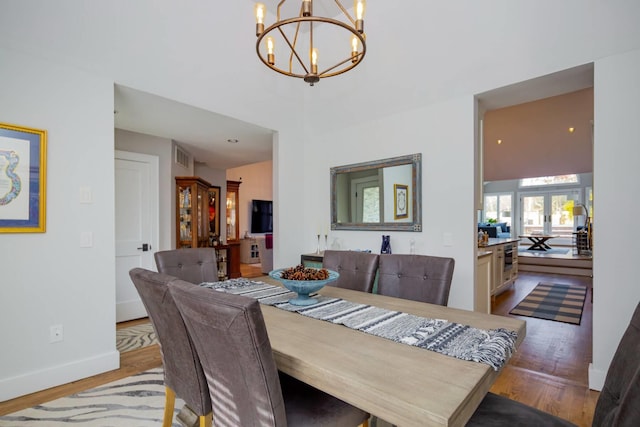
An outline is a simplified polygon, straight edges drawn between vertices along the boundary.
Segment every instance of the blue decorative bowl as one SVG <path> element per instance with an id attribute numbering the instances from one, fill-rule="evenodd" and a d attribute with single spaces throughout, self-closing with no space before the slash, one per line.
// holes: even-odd
<path id="1" fill-rule="evenodd" d="M 309 296 L 309 295 L 320 290 L 322 288 L 328 283 L 336 280 L 340 276 L 336 271 L 328 270 L 329 276 L 327 279 L 321 280 L 292 280 L 280 278 L 282 273 L 286 269 L 279 269 L 269 272 L 270 277 L 281 282 L 285 288 L 298 294 L 297 298 L 290 299 L 289 303 L 293 305 L 304 306 L 315 304 L 318 300 Z"/>

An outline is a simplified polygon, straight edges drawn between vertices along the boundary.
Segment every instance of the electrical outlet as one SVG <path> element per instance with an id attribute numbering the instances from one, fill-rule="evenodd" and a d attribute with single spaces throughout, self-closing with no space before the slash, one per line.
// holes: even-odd
<path id="1" fill-rule="evenodd" d="M 61 325 L 53 325 L 51 326 L 50 327 L 50 343 L 53 343 L 63 341 L 63 326 Z"/>

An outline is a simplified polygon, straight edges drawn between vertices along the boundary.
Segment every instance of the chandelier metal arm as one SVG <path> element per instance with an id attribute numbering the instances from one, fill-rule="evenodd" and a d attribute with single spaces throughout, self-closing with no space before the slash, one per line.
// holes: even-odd
<path id="1" fill-rule="evenodd" d="M 324 70 L 320 73 L 317 75 L 324 78 L 325 74 L 334 69 L 348 62 L 353 60 L 354 56 L 351 56 L 346 59 Z M 334 73 L 326 76 L 333 76 L 341 74 L 349 70 L 345 69 L 340 72 Z M 364 52 L 359 52 L 355 57 L 359 60 L 364 54 Z"/>
<path id="2" fill-rule="evenodd" d="M 281 13 L 280 13 L 282 5 L 287 1 L 285 0 L 281 0 L 278 5 L 277 8 L 277 21 L 280 21 L 281 15 Z"/>
<path id="3" fill-rule="evenodd" d="M 297 42 L 298 34 L 299 27 L 301 23 L 298 21 L 296 31 L 294 36 L 294 40 L 293 45 L 289 40 L 289 39 L 279 25 L 278 30 L 289 47 L 291 52 L 289 59 L 289 73 L 292 73 L 292 61 L 294 54 L 297 59 L 299 63 L 305 71 L 305 73 L 308 73 L 308 70 L 304 63 L 298 54 L 295 47 Z M 258 46 L 260 41 L 258 40 Z"/>
<path id="4" fill-rule="evenodd" d="M 354 19 L 352 18 L 348 12 L 343 6 L 340 2 L 339 0 L 335 0 L 335 2 L 339 8 L 340 8 L 343 13 L 355 27 L 356 23 Z"/>

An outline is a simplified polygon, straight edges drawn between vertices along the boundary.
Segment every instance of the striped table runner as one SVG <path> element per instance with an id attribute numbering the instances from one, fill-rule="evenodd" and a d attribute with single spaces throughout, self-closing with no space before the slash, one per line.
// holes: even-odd
<path id="1" fill-rule="evenodd" d="M 296 297 L 296 293 L 281 287 L 248 279 L 241 278 L 220 282 L 202 283 L 201 285 L 215 290 L 255 298 L 261 303 L 301 314 L 310 317 L 343 325 L 350 328 L 405 344 L 422 348 L 464 360 L 473 361 L 487 364 L 498 371 L 508 360 L 515 348 L 517 333 L 502 328 L 498 329 L 484 330 L 440 319 L 432 319 L 345 300 L 315 295 L 318 303 L 307 306 L 296 306 L 288 303 L 289 299 Z"/>

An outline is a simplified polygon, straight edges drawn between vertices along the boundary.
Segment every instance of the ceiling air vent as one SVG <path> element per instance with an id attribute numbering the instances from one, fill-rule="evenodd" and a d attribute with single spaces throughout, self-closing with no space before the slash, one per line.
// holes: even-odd
<path id="1" fill-rule="evenodd" d="M 179 164 L 186 168 L 188 168 L 189 167 L 190 155 L 180 147 L 176 145 L 175 148 L 175 163 Z"/>

